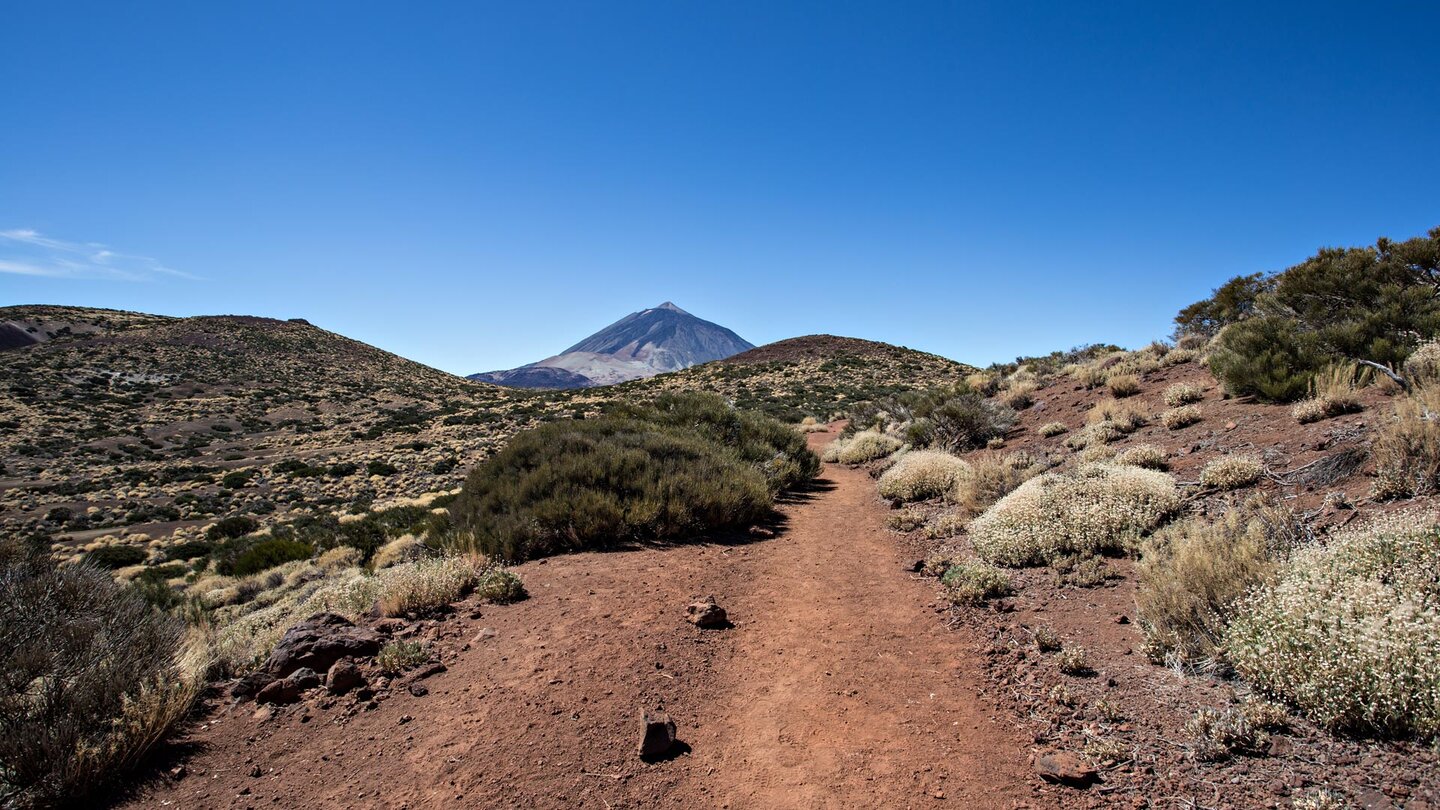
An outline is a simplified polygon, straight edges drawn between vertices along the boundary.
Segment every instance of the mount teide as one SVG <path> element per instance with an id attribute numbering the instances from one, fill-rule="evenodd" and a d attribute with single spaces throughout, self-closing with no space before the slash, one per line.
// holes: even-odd
<path id="1" fill-rule="evenodd" d="M 518 368 L 470 375 L 471 379 L 514 387 L 535 388 L 578 388 L 612 384 L 683 369 L 698 364 L 726 358 L 755 347 L 732 331 L 688 313 L 668 301 L 658 306 L 631 314 L 574 345 L 562 353 Z"/>

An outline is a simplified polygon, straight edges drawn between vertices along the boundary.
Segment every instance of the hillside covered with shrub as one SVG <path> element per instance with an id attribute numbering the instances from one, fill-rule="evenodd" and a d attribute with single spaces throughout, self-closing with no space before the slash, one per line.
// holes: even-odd
<path id="1" fill-rule="evenodd" d="M 1391 798 L 1440 795 L 1432 757 L 1440 695 L 1440 582 L 1435 575 L 1440 543 L 1440 434 L 1436 434 L 1440 297 L 1436 230 L 1425 237 L 1362 248 L 1328 249 L 1288 270 L 1234 279 L 1177 315 L 1175 340 L 1133 351 L 1094 345 L 990 367 L 958 385 L 882 398 L 851 408 L 852 424 L 827 457 L 872 467 L 880 494 L 894 505 L 890 526 L 927 558 L 921 567 L 955 606 L 953 621 L 998 639 L 987 654 L 1004 699 L 1049 745 L 1078 751 L 1117 788 L 1148 796 L 1190 791 L 1207 780 L 1224 779 L 1234 806 L 1260 806 L 1289 795 L 1297 806 L 1339 806 L 1376 800 L 1357 785 L 1380 785 Z M 1139 651 L 1155 670 L 1137 670 L 1128 656 Z M 1166 668 L 1180 676 L 1154 692 Z"/>

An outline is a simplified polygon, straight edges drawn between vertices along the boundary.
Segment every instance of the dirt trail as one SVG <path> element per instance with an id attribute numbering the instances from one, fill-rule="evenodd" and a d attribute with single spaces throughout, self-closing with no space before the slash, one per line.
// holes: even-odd
<path id="1" fill-rule="evenodd" d="M 424 681 L 429 694 L 416 697 L 399 684 L 374 711 L 347 710 L 348 702 L 299 704 L 263 721 L 252 716 L 253 703 L 219 709 L 181 745 L 189 751 L 184 779 L 156 778 L 128 799 L 137 806 L 234 807 L 655 807 L 813 808 L 954 806 L 972 808 L 1043 804 L 1026 763 L 1026 741 L 980 701 L 978 654 L 962 633 L 946 630 L 932 608 L 934 586 L 905 572 L 901 550 L 882 528 L 886 511 L 866 473 L 828 465 L 814 490 L 781 506 L 785 521 L 776 537 L 738 545 L 706 544 L 575 555 L 527 564 L 519 570 L 533 598 L 509 607 L 463 606 L 455 617 L 427 628 L 449 669 Z M 688 749 L 668 762 L 644 763 L 635 756 L 641 706 L 670 712 Z M 683 608 L 692 598 L 709 594 L 729 610 L 735 628 L 702 632 L 684 623 Z"/>

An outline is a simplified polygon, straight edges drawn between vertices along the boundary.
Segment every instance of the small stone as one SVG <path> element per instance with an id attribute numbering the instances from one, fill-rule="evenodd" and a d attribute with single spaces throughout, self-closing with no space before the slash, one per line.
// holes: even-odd
<path id="1" fill-rule="evenodd" d="M 1114 618 L 1114 623 L 1120 625 L 1126 625 L 1130 624 L 1130 618 L 1122 613 Z"/>
<path id="2" fill-rule="evenodd" d="M 702 629 L 721 629 L 731 626 L 726 611 L 717 605 L 714 597 L 710 596 L 703 600 L 691 603 L 686 609 L 686 615 L 687 621 Z"/>
<path id="3" fill-rule="evenodd" d="M 429 694 L 428 688 L 424 685 L 419 683 L 412 683 L 408 686 L 408 690 L 411 695 L 417 697 L 423 697 Z"/>
<path id="4" fill-rule="evenodd" d="M 326 677 L 326 686 L 331 694 L 343 694 L 366 685 L 366 679 L 354 661 L 347 658 L 336 662 L 329 670 Z"/>
<path id="5" fill-rule="evenodd" d="M 260 766 L 257 764 L 253 765 L 248 775 L 253 778 L 257 778 L 261 776 L 263 772 Z"/>
<path id="6" fill-rule="evenodd" d="M 1043 780 L 1076 787 L 1083 787 L 1095 781 L 1096 771 L 1076 755 L 1068 752 L 1051 752 L 1040 755 L 1036 761 L 1036 769 Z"/>
<path id="7" fill-rule="evenodd" d="M 188 775 L 188 771 L 185 765 L 181 764 L 174 767 L 169 771 L 171 778 L 177 780 L 182 779 Z"/>
<path id="8" fill-rule="evenodd" d="M 666 713 L 660 712 L 651 713 L 641 709 L 643 732 L 638 748 L 639 755 L 644 759 L 653 759 L 663 757 L 673 749 L 676 739 L 676 726 Z"/>

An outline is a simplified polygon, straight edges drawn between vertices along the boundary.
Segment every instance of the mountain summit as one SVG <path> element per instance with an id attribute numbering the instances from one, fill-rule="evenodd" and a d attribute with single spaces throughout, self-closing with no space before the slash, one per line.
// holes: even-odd
<path id="1" fill-rule="evenodd" d="M 631 314 L 577 343 L 558 355 L 514 369 L 470 375 L 470 379 L 515 387 L 534 388 L 575 388 L 607 385 L 687 368 L 698 364 L 726 358 L 755 347 L 730 330 L 697 317 L 668 301 L 657 306 Z"/>

